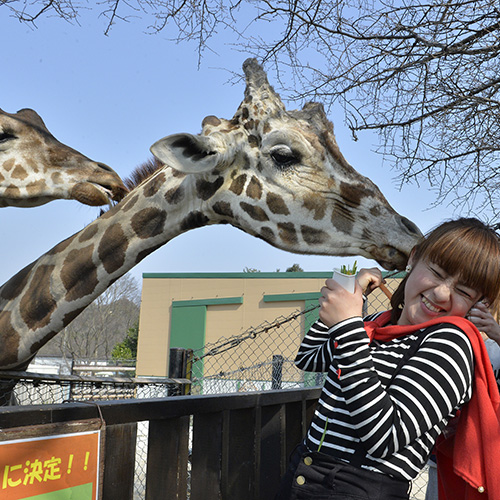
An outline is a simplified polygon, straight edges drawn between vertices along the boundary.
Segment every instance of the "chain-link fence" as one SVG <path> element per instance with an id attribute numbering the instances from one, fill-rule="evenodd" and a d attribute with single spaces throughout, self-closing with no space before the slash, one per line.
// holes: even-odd
<path id="1" fill-rule="evenodd" d="M 304 373 L 294 365 L 293 360 L 301 341 L 306 320 L 312 317 L 317 317 L 317 306 L 308 310 L 297 312 L 288 317 L 280 317 L 271 322 L 266 322 L 237 336 L 219 339 L 216 343 L 208 344 L 201 349 L 194 351 L 191 376 L 193 394 L 210 394 L 301 387 L 305 385 L 317 385 L 304 380 Z"/>

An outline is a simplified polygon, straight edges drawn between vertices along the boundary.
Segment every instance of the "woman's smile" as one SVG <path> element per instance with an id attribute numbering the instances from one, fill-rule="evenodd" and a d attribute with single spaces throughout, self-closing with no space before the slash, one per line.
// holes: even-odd
<path id="1" fill-rule="evenodd" d="M 440 313 L 446 313 L 445 309 L 442 308 L 434 304 L 428 299 L 423 294 L 422 297 L 422 303 L 425 308 L 434 316 L 440 315 L 438 314 Z"/>

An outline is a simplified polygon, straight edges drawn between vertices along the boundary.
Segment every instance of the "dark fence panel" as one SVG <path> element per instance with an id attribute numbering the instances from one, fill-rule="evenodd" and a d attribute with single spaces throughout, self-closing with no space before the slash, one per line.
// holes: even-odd
<path id="1" fill-rule="evenodd" d="M 196 414 L 193 418 L 193 438 L 191 482 L 191 500 L 201 500 L 210 498 L 217 499 L 221 497 L 219 496 L 221 477 L 222 439 L 223 412 L 216 412 L 207 414 Z"/>
<path id="2" fill-rule="evenodd" d="M 190 416 L 176 418 L 151 421 L 149 427 L 147 464 L 146 483 L 146 498 L 152 499 L 157 498 L 168 500 L 186 500 L 188 491 L 189 424 Z"/>
<path id="3" fill-rule="evenodd" d="M 0 407 L 0 425 L 1 429 L 51 423 L 63 424 L 69 421 L 102 418 L 107 426 L 104 459 L 103 500 L 133 500 L 134 464 L 137 422 L 149 421 L 149 437 L 146 494 L 146 500 L 185 500 L 188 496 L 192 500 L 271 500 L 277 488 L 291 449 L 300 439 L 308 425 L 320 392 L 318 388 L 221 395 L 195 396 L 182 396 L 152 400 L 132 400 L 33 406 Z M 189 446 L 190 419 L 192 417 L 192 442 Z"/>
<path id="4" fill-rule="evenodd" d="M 130 423 L 113 425 L 106 428 L 104 472 L 103 491 L 103 499 L 123 498 L 124 499 L 133 498 L 135 462 L 135 452 L 137 433 L 137 423 Z M 107 464 L 114 464 L 110 467 L 105 465 Z"/>

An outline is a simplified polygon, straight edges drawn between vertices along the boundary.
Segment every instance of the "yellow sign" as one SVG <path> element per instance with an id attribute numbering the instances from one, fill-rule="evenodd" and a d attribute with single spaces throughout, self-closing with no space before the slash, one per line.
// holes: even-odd
<path id="1" fill-rule="evenodd" d="M 0 442 L 0 499 L 7 500 L 97 500 L 99 492 L 101 441 L 101 429 L 91 430 L 83 432 L 40 436 L 40 427 L 29 428 L 38 430 L 36 437 L 9 440 Z"/>

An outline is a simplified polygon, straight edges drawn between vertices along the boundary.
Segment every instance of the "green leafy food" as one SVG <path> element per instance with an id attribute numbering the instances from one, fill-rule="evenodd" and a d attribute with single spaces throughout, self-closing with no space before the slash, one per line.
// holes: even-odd
<path id="1" fill-rule="evenodd" d="M 355 275 L 357 272 L 357 261 L 355 261 L 353 265 L 352 269 L 348 266 L 342 265 L 340 269 L 341 273 L 348 275 Z"/>

